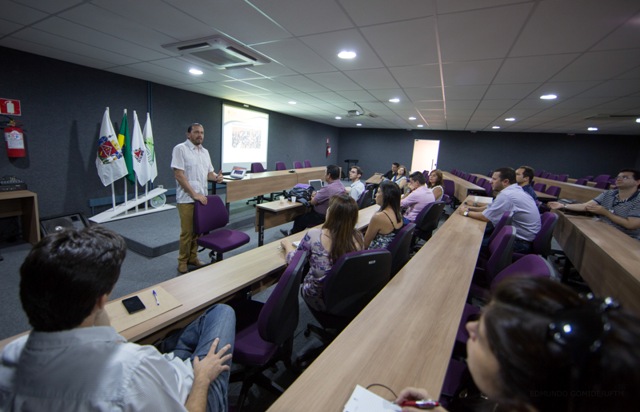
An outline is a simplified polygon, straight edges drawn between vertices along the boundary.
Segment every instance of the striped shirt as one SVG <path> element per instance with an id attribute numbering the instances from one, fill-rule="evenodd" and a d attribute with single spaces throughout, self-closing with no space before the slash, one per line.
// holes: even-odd
<path id="1" fill-rule="evenodd" d="M 624 201 L 620 200 L 618 196 L 619 192 L 618 190 L 610 190 L 600 194 L 593 200 L 597 203 L 616 215 L 626 218 L 631 217 L 640 218 L 640 190 L 637 190 L 634 194 Z M 627 229 L 613 222 L 606 217 L 600 216 L 601 220 L 615 227 L 633 238 L 640 240 L 640 229 Z"/>

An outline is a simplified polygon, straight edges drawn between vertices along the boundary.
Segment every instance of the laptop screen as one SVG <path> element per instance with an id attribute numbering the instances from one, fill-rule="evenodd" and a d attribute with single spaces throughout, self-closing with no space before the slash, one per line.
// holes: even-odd
<path id="1" fill-rule="evenodd" d="M 233 178 L 243 178 L 246 172 L 246 169 L 235 169 L 231 171 L 230 176 Z"/>
<path id="2" fill-rule="evenodd" d="M 312 186 L 315 191 L 317 191 L 323 187 L 323 181 L 319 179 L 312 179 L 314 180 L 309 180 L 309 185 Z"/>

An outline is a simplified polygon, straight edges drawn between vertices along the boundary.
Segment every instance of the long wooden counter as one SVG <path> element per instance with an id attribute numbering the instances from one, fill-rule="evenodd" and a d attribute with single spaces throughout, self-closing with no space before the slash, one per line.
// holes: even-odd
<path id="1" fill-rule="evenodd" d="M 484 222 L 453 214 L 425 245 L 333 342 L 285 392 L 268 411 L 341 411 L 357 383 L 364 386 L 374 383 L 385 384 L 397 392 L 407 386 L 425 387 L 436 400 L 440 393 L 476 262 L 485 226 Z M 385 390 L 374 386 L 371 390 L 388 399 L 391 395 Z"/>
<path id="2" fill-rule="evenodd" d="M 573 184 L 539 177 L 534 177 L 534 183 L 544 183 L 547 187 L 552 186 L 556 186 L 561 189 L 559 198 L 570 199 L 576 200 L 581 203 L 588 202 L 604 191 L 593 187 Z"/>
<path id="3" fill-rule="evenodd" d="M 486 193 L 484 188 L 452 174 L 450 172 L 442 171 L 444 179 L 453 181 L 455 184 L 455 192 L 454 196 L 461 202 L 470 194 L 469 191 L 478 192 L 484 194 Z"/>
<path id="4" fill-rule="evenodd" d="M 554 236 L 563 249 L 566 255 L 592 290 L 599 296 L 611 296 L 623 304 L 622 305 L 640 315 L 640 241 L 634 239 L 612 226 L 602 222 L 593 217 L 569 215 L 556 211 L 560 217 L 554 232 Z"/>

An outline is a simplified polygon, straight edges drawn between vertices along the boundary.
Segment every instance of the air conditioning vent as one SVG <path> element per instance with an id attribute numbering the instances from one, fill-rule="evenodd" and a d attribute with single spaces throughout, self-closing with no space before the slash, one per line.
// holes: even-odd
<path id="1" fill-rule="evenodd" d="M 221 35 L 217 35 L 211 37 L 196 39 L 191 41 L 162 45 L 166 49 L 178 53 L 188 60 L 209 66 L 213 65 L 219 68 L 231 68 L 246 67 L 268 63 L 272 60 L 254 50 Z"/>

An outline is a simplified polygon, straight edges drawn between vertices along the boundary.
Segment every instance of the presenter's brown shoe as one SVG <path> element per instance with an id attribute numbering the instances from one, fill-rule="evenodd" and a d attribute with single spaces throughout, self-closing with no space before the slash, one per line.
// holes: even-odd
<path id="1" fill-rule="evenodd" d="M 196 258 L 196 259 L 188 261 L 188 264 L 193 266 L 200 267 L 204 266 L 205 264 L 203 262 Z"/>
<path id="2" fill-rule="evenodd" d="M 182 274 L 184 274 L 188 272 L 187 262 L 179 262 L 178 268 L 178 272 Z"/>

